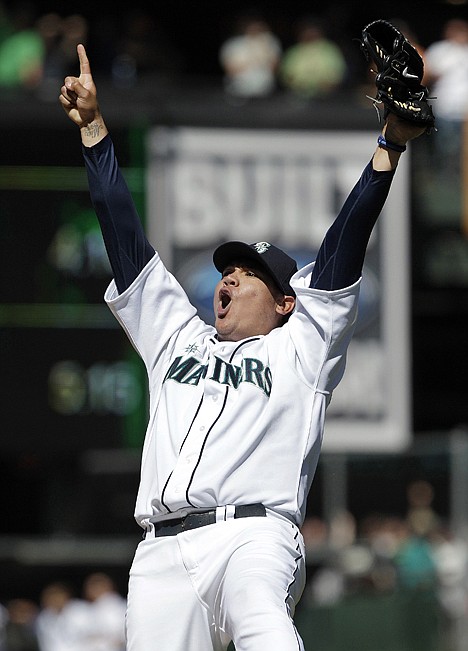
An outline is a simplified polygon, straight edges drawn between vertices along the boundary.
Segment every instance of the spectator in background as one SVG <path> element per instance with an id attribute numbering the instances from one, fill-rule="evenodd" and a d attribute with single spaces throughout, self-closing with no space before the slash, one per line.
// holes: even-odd
<path id="1" fill-rule="evenodd" d="M 430 539 L 432 535 L 436 530 L 439 524 L 439 518 L 433 507 L 434 490 L 431 484 L 424 480 L 415 480 L 408 485 L 407 490 L 407 496 L 408 508 L 406 518 L 411 531 L 417 535 L 424 536 Z"/>
<path id="2" fill-rule="evenodd" d="M 324 519 L 314 516 L 307 516 L 301 529 L 307 554 L 311 558 L 323 555 L 328 546 L 328 526 Z"/>
<path id="3" fill-rule="evenodd" d="M 65 67 L 71 68 L 77 70 L 76 58 L 76 54 L 74 59 L 74 53 L 76 53 L 76 47 L 80 43 L 86 44 L 88 40 L 89 27 L 87 19 L 83 15 L 75 13 L 67 16 L 63 18 L 62 33 L 62 37 L 60 41 L 60 49 Z"/>
<path id="4" fill-rule="evenodd" d="M 0 87 L 7 88 L 18 88 L 33 89 L 37 87 L 42 77 L 42 69 L 45 53 L 44 42 L 36 27 L 36 16 L 34 4 L 30 2 L 21 2 L 14 5 L 10 16 L 12 31 L 0 44 Z"/>
<path id="5" fill-rule="evenodd" d="M 296 32 L 297 42 L 286 50 L 282 59 L 279 72 L 280 79 L 284 87 L 296 95 L 305 98 L 320 98 L 328 95 L 340 87 L 345 78 L 347 70 L 345 59 L 338 45 L 326 36 L 324 27 L 319 19 L 312 17 L 306 17 L 299 22 Z"/>
<path id="6" fill-rule="evenodd" d="M 431 590 L 435 589 L 437 579 L 435 562 L 431 545 L 427 538 L 410 532 L 395 555 L 395 561 L 399 583 L 403 589 Z"/>
<path id="7" fill-rule="evenodd" d="M 463 634 L 464 624 L 468 617 L 468 546 L 465 537 L 455 535 L 447 526 L 440 526 L 433 540 L 433 550 L 438 579 L 437 597 L 442 611 L 442 621 L 444 637 L 448 642 L 447 649 L 463 648 L 458 638 L 461 631 L 464 638 L 463 643 L 466 643 L 466 638 Z"/>
<path id="8" fill-rule="evenodd" d="M 90 575 L 86 578 L 83 587 L 84 597 L 90 604 L 88 632 L 85 647 L 86 651 L 125 651 L 125 624 L 126 600 L 119 594 L 111 577 L 101 571 Z"/>
<path id="9" fill-rule="evenodd" d="M 87 43 L 88 27 L 87 21 L 83 16 L 76 14 L 63 18 L 58 13 L 50 12 L 39 17 L 36 24 L 37 29 L 43 41 L 44 47 L 44 55 L 42 65 L 39 93 L 40 98 L 46 100 L 55 100 L 58 80 L 62 77 L 65 71 L 76 65 L 73 55 L 76 50 L 77 43 Z"/>
<path id="10" fill-rule="evenodd" d="M 2 640 L 3 644 L 0 648 L 6 651 L 39 651 L 39 647 L 35 628 L 36 618 L 38 614 L 38 607 L 32 600 L 17 598 L 9 601 L 7 605 L 6 619 Z"/>
<path id="11" fill-rule="evenodd" d="M 123 32 L 117 42 L 116 55 L 112 64 L 112 71 L 113 81 L 116 86 L 125 87 L 131 86 L 147 74 L 157 75 L 159 83 L 165 77 L 172 77 L 182 69 L 183 61 L 181 54 L 172 44 L 167 36 L 167 32 L 150 11 L 141 7 L 137 9 L 131 8 L 124 17 L 123 24 Z"/>
<path id="12" fill-rule="evenodd" d="M 40 99 L 55 100 L 57 83 L 70 68 L 76 68 L 76 44 L 87 42 L 88 28 L 87 20 L 81 14 L 75 14 L 62 18 L 57 12 L 49 12 L 36 17 L 34 5 L 28 2 L 17 5 L 12 15 L 13 31 L 2 40 L 0 30 L 0 86 L 7 88 L 22 88 L 36 91 Z"/>
<path id="13" fill-rule="evenodd" d="M 51 12 L 41 15 L 38 19 L 36 23 L 37 30 L 41 37 L 44 45 L 44 55 L 42 76 L 47 78 L 56 79 L 62 71 L 64 62 L 60 45 L 62 36 L 63 24 L 62 17 L 57 13 Z"/>
<path id="14" fill-rule="evenodd" d="M 461 150 L 463 138 L 463 126 L 468 114 L 468 21 L 460 18 L 448 20 L 443 28 L 442 39 L 430 45 L 425 52 L 425 60 L 427 80 L 432 95 L 437 98 L 435 105 L 438 133 L 434 141 L 435 163 L 442 176 L 439 175 L 441 181 L 456 180 L 459 184 L 461 168 Z"/>
<path id="15" fill-rule="evenodd" d="M 437 581 L 436 565 L 432 545 L 432 536 L 436 529 L 438 522 L 437 516 L 432 507 L 434 492 L 432 487 L 427 481 L 418 480 L 410 483 L 407 488 L 407 496 L 408 506 L 405 520 L 406 534 L 402 539 L 400 545 L 395 554 L 395 564 L 400 585 L 405 589 L 431 591 L 435 589 Z"/>
<path id="16" fill-rule="evenodd" d="M 37 618 L 36 627 L 40 651 L 87 651 L 88 648 L 84 641 L 89 629 L 89 606 L 85 601 L 74 597 L 72 589 L 66 584 L 61 582 L 56 582 L 46 585 L 41 594 L 41 610 Z"/>
<path id="17" fill-rule="evenodd" d="M 221 65 L 225 75 L 224 80 L 226 91 L 229 95 L 242 98 L 263 97 L 270 95 L 275 91 L 277 85 L 276 78 L 278 66 L 281 58 L 282 47 L 280 42 L 264 19 L 258 16 L 247 15 L 241 17 L 238 21 L 238 33 L 225 41 L 221 47 L 219 55 Z"/>

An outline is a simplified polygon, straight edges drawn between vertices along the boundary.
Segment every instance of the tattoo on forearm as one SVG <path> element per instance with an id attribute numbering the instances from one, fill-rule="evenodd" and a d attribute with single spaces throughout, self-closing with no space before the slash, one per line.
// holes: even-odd
<path id="1" fill-rule="evenodd" d="M 98 122 L 92 122 L 85 127 L 85 135 L 90 138 L 95 138 L 99 137 L 102 126 L 103 125 Z"/>

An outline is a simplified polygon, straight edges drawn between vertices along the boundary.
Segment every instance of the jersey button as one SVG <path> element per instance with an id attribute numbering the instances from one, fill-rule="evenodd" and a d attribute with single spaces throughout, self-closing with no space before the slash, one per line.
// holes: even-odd
<path id="1" fill-rule="evenodd" d="M 212 399 L 216 402 L 218 400 L 218 396 L 217 395 L 213 395 Z"/>
<path id="2" fill-rule="evenodd" d="M 199 431 L 204 431 L 205 430 L 205 426 L 200 426 Z"/>

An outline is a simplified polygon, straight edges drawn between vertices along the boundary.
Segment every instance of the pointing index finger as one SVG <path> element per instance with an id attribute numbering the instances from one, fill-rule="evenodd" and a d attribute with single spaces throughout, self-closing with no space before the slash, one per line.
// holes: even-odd
<path id="1" fill-rule="evenodd" d="M 80 65 L 80 74 L 86 74 L 91 75 L 91 71 L 89 62 L 84 45 L 78 43 L 77 49 Z"/>

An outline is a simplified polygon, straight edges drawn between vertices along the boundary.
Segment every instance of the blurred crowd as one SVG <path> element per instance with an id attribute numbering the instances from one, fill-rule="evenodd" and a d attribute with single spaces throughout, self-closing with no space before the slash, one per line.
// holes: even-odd
<path id="1" fill-rule="evenodd" d="M 64 75 L 77 73 L 76 46 L 80 41 L 89 47 L 92 56 L 94 69 L 109 74 L 114 84 L 129 87 L 147 74 L 176 76 L 179 72 L 190 74 L 190 45 L 174 37 L 155 13 L 141 4 L 114 17 L 90 19 L 81 13 L 66 14 L 55 12 L 39 13 L 36 4 L 30 0 L 21 0 L 9 4 L 0 0 L 0 89 L 22 88 L 39 90 L 47 99 L 49 87 L 54 89 L 53 99 Z M 372 72 L 366 78 L 366 66 L 356 42 L 358 35 L 344 33 L 332 16 L 332 5 L 327 13 L 304 15 L 290 19 L 288 25 L 272 25 L 262 13 L 251 11 L 240 11 L 229 26 L 213 23 L 213 32 L 219 34 L 217 67 L 227 96 L 238 98 L 266 97 L 281 90 L 302 98 L 323 98 L 340 89 L 348 89 L 360 84 L 372 81 Z M 467 22 L 461 18 L 450 19 L 440 27 L 440 40 L 423 48 L 413 26 L 395 16 L 391 21 L 402 30 L 425 58 L 428 72 L 425 80 L 440 87 L 444 114 L 448 110 L 465 111 L 467 99 Z M 209 47 L 200 41 L 199 50 Z"/>
<path id="2" fill-rule="evenodd" d="M 57 88 L 64 76 L 76 73 L 76 44 L 82 42 L 91 49 L 94 70 L 108 71 L 115 86 L 131 87 L 147 73 L 155 75 L 175 75 L 184 69 L 186 53 L 177 47 L 149 10 L 135 9 L 125 17 L 120 30 L 112 29 L 109 21 L 106 28 L 102 24 L 90 26 L 88 19 L 82 14 L 63 15 L 53 12 L 38 15 L 34 3 L 26 0 L 15 3 L 9 11 L 0 0 L 0 88 L 20 88 L 38 91 L 43 98 L 52 98 L 51 87 Z M 227 95 L 234 97 L 264 97 L 281 89 L 288 90 L 302 97 L 323 97 L 338 88 L 353 83 L 353 65 L 342 46 L 328 35 L 329 25 L 317 16 L 303 16 L 292 27 L 292 44 L 285 45 L 261 14 L 246 13 L 239 15 L 232 26 L 232 32 L 219 46 L 219 69 Z"/>
<path id="3" fill-rule="evenodd" d="M 125 651 L 125 621 L 126 601 L 117 590 L 112 578 L 104 572 L 94 572 L 84 579 L 81 596 L 75 595 L 72 586 L 62 581 L 48 583 L 41 592 L 39 602 L 19 597 L 13 598 L 0 607 L 0 651 Z"/>
<path id="4" fill-rule="evenodd" d="M 344 598 L 360 595 L 414 594 L 422 606 L 431 600 L 438 615 L 440 632 L 446 638 L 446 649 L 460 649 L 455 638 L 460 624 L 468 622 L 468 541 L 464 535 L 456 535 L 444 519 L 433 509 L 434 489 L 426 480 L 416 480 L 407 486 L 407 513 L 403 516 L 376 514 L 369 515 L 358 523 L 350 512 L 336 512 L 328 524 L 318 517 L 308 517 L 304 523 L 303 532 L 308 557 L 309 577 L 302 603 L 305 607 L 321 606 L 328 607 L 338 605 Z"/>
<path id="5" fill-rule="evenodd" d="M 352 77 L 352 67 L 340 45 L 327 34 L 329 25 L 317 16 L 303 16 L 294 26 L 294 42 L 286 48 L 262 16 L 247 14 L 240 17 L 234 28 L 234 32 L 221 46 L 219 56 L 224 78 L 224 86 L 227 93 L 234 97 L 242 98 L 265 97 L 281 89 L 303 98 L 316 98 L 325 97 L 337 89 L 349 85 Z"/>
<path id="6" fill-rule="evenodd" d="M 22 90 L 33 92 L 40 100 L 55 101 L 65 74 L 79 74 L 76 50 L 77 44 L 82 43 L 89 48 L 92 55 L 94 71 L 109 74 L 115 86 L 128 87 L 136 83 L 138 77 L 147 73 L 173 73 L 180 65 L 180 56 L 152 17 L 151 12 L 136 8 L 125 10 L 119 16 L 123 26 L 120 32 L 115 29 L 116 22 L 109 16 L 100 14 L 91 28 L 89 19 L 82 13 L 59 13 L 55 11 L 39 14 L 35 3 L 30 0 L 20 0 L 9 7 L 0 0 L 0 88 L 4 97 L 8 95 L 8 91 Z"/>

